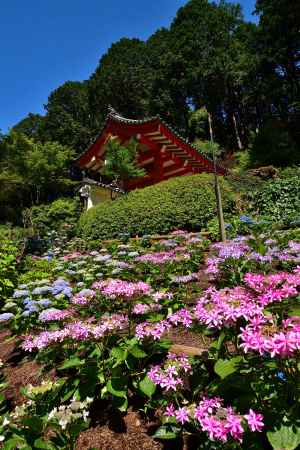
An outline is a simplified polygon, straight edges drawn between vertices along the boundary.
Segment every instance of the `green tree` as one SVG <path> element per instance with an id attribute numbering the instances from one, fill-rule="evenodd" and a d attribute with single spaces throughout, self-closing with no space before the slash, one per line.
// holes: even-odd
<path id="1" fill-rule="evenodd" d="M 145 42 L 138 39 L 128 39 L 124 38 L 113 44 L 106 54 L 102 57 L 96 70 L 89 80 L 90 101 L 92 114 L 95 121 L 95 126 L 99 127 L 104 119 L 108 105 L 112 106 L 123 115 L 127 117 L 134 118 L 144 116 L 148 111 L 149 96 L 151 81 L 151 69 L 149 72 L 149 61 L 147 55 Z"/>
<path id="2" fill-rule="evenodd" d="M 256 13 L 260 16 L 259 25 L 259 32 L 257 42 L 261 60 L 262 67 L 265 77 L 268 81 L 272 90 L 273 104 L 279 113 L 285 114 L 289 105 L 300 101 L 300 35 L 299 31 L 300 15 L 300 5 L 299 1 L 280 0 L 256 0 Z M 274 93 L 274 87 L 276 87 L 276 91 Z"/>
<path id="3" fill-rule="evenodd" d="M 56 141 L 63 145 L 66 145 L 72 148 L 78 153 L 84 150 L 90 141 L 91 137 L 96 134 L 92 127 L 92 122 L 89 104 L 89 95 L 87 82 L 76 82 L 68 81 L 51 93 L 45 106 L 46 112 L 43 137 L 46 140 Z"/>
<path id="4" fill-rule="evenodd" d="M 137 177 L 141 177 L 145 175 L 145 170 L 139 167 L 138 166 L 136 161 L 137 157 L 137 144 L 133 139 L 125 146 L 120 144 L 113 138 L 108 141 L 105 157 L 105 163 L 102 169 L 101 174 L 106 177 L 117 183 L 122 187 L 124 187 L 124 182 L 131 178 Z"/>
<path id="5" fill-rule="evenodd" d="M 13 129 L 14 130 L 36 140 L 41 140 L 43 139 L 44 131 L 44 127 L 45 119 L 43 115 L 30 113 L 28 115 L 14 126 Z"/>
<path id="6" fill-rule="evenodd" d="M 12 220 L 17 222 L 21 220 L 20 211 L 22 208 L 45 201 L 52 200 L 58 196 L 70 193 L 73 183 L 69 177 L 69 165 L 74 156 L 73 150 L 56 142 L 47 142 L 43 143 L 35 141 L 25 135 L 12 130 L 9 134 L 3 137 L 0 142 L 0 197 L 1 221 Z"/>

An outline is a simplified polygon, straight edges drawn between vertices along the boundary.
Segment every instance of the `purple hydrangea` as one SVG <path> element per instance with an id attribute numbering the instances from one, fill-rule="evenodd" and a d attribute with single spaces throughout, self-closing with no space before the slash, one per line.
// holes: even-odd
<path id="1" fill-rule="evenodd" d="M 14 316 L 14 314 L 12 313 L 6 312 L 8 313 L 4 313 L 0 314 L 0 322 L 5 322 L 13 318 Z"/>

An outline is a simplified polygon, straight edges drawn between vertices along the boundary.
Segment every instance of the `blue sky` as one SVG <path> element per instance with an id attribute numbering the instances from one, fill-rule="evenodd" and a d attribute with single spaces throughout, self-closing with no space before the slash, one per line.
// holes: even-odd
<path id="1" fill-rule="evenodd" d="M 1 0 L 0 5 L 0 53 L 1 57 L 0 84 L 0 131 L 5 132 L 30 112 L 43 114 L 43 107 L 50 92 L 67 80 L 85 80 L 94 71 L 101 56 L 113 43 L 122 37 L 137 37 L 144 40 L 160 27 L 169 25 L 178 8 L 186 3 L 187 0 L 24 0 Z M 251 13 L 254 8 L 255 0 L 241 0 L 246 18 L 251 21 Z"/>

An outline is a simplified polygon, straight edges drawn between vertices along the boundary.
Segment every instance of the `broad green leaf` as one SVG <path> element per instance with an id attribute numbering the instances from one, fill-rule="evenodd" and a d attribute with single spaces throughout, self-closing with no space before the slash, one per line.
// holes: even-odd
<path id="1" fill-rule="evenodd" d="M 129 352 L 136 358 L 145 358 L 147 355 L 143 350 L 142 348 L 138 346 L 135 346 L 131 348 L 130 347 Z"/>
<path id="2" fill-rule="evenodd" d="M 172 426 L 168 426 L 164 425 L 160 427 L 159 427 L 153 436 L 155 438 L 169 440 L 177 438 L 178 434 L 180 430 L 178 427 Z"/>
<path id="3" fill-rule="evenodd" d="M 83 359 L 77 358 L 79 357 L 75 357 L 67 360 L 59 367 L 57 368 L 60 370 L 68 369 L 70 368 L 82 366 L 85 362 L 85 360 Z"/>
<path id="4" fill-rule="evenodd" d="M 17 437 L 13 437 L 4 443 L 3 450 L 15 450 L 19 446 L 26 443 L 25 442 L 24 439 Z"/>
<path id="5" fill-rule="evenodd" d="M 40 449 L 51 450 L 55 449 L 55 447 L 49 441 L 47 442 L 40 438 L 34 441 L 34 448 Z"/>
<path id="6" fill-rule="evenodd" d="M 37 416 L 33 416 L 31 417 L 25 418 L 23 422 L 26 426 L 33 430 L 34 433 L 38 433 L 39 434 L 42 432 L 43 428 L 43 422 L 41 418 Z"/>
<path id="7" fill-rule="evenodd" d="M 300 314 L 300 307 L 294 307 L 296 308 L 292 308 L 288 313 L 289 316 L 298 316 L 299 318 Z"/>
<path id="8" fill-rule="evenodd" d="M 127 410 L 128 406 L 128 400 L 126 396 L 126 398 L 114 397 L 113 396 L 113 401 L 112 403 L 114 408 L 116 408 L 120 410 L 118 411 L 125 412 Z"/>
<path id="9" fill-rule="evenodd" d="M 118 347 L 113 347 L 110 353 L 110 356 L 119 361 L 124 361 L 126 357 L 126 353 L 122 348 Z"/>
<path id="10" fill-rule="evenodd" d="M 113 395 L 118 397 L 127 398 L 127 377 L 123 377 L 119 376 L 121 377 L 114 377 L 109 380 L 106 386 L 107 387 L 107 391 L 109 392 Z"/>
<path id="11" fill-rule="evenodd" d="M 231 358 L 230 360 L 226 360 L 220 359 L 215 363 L 214 368 L 215 372 L 223 379 L 236 371 L 238 367 L 238 363 L 242 360 L 242 357 L 238 356 L 238 357 Z"/>
<path id="12" fill-rule="evenodd" d="M 300 429 L 298 426 L 295 431 L 295 426 L 290 426 L 282 425 L 278 430 L 272 431 L 267 432 L 268 439 L 274 450 L 293 450 L 297 449 L 300 444 Z"/>
<path id="13" fill-rule="evenodd" d="M 146 395 L 150 398 L 154 393 L 156 389 L 156 385 L 151 381 L 147 375 L 140 381 L 139 386 L 140 390 Z"/>

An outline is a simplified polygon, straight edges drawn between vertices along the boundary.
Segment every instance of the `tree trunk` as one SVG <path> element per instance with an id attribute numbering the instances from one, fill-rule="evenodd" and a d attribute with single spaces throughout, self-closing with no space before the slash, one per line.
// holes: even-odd
<path id="1" fill-rule="evenodd" d="M 242 150 L 243 148 L 243 147 L 240 137 L 237 125 L 236 116 L 235 118 L 235 113 L 233 113 L 232 116 L 235 132 L 238 146 L 239 150 Z"/>

